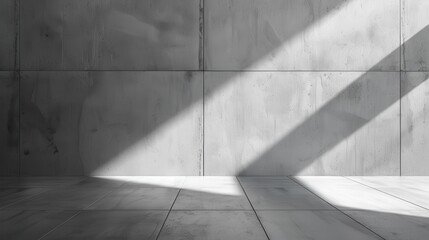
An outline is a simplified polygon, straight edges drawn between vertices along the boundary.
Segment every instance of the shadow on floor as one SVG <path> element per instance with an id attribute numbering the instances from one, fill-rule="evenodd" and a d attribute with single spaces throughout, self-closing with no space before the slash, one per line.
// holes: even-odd
<path id="1" fill-rule="evenodd" d="M 0 237 L 7 239 L 47 239 L 223 239 L 268 239 L 283 239 L 288 236 L 297 239 L 383 239 L 423 239 L 428 233 L 429 212 L 425 209 L 342 177 L 315 179 L 304 184 L 302 179 L 296 180 L 285 177 L 253 177 L 241 178 L 238 183 L 234 177 L 163 177 L 126 177 L 122 179 L 72 178 L 53 179 L 45 178 L 0 179 Z M 322 192 L 316 196 L 312 192 L 322 191 L 331 188 L 337 190 L 335 195 L 327 195 Z M 324 180 L 325 187 L 321 189 L 310 185 Z M 346 185 L 348 191 L 342 193 Z M 370 203 L 367 199 L 376 200 Z M 366 198 L 360 198 L 364 193 Z"/>

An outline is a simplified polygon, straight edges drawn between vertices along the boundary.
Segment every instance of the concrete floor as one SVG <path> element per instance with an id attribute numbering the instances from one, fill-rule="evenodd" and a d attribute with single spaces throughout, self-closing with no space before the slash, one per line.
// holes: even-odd
<path id="1" fill-rule="evenodd" d="M 224 239 L 294 239 L 408 239 L 426 239 L 429 234 L 429 177 L 299 177 L 293 178 L 279 177 L 221 177 L 118 177 L 110 178 L 0 178 L 0 239 L 7 239 Z"/>

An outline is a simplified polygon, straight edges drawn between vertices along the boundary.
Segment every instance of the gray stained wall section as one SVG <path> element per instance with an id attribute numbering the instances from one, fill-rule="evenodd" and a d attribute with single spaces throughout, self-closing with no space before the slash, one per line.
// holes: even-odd
<path id="1" fill-rule="evenodd" d="M 184 72 L 100 71 L 93 72 L 83 71 L 24 71 L 21 75 L 21 171 L 22 175 L 77 175 L 81 174 L 110 175 L 149 175 L 165 173 L 171 175 L 202 175 L 201 157 L 202 149 L 202 104 L 197 100 L 202 98 L 202 74 L 198 72 Z M 174 128 L 168 125 L 171 118 L 175 123 Z M 187 114 L 179 116 L 185 110 Z"/>
<path id="2" fill-rule="evenodd" d="M 0 2 L 0 105 L 0 176 L 141 175 L 428 175 L 429 111 L 429 82 L 429 2 L 425 0 L 312 0 L 308 1 L 294 0 L 109 0 L 6 0 Z"/>
<path id="3" fill-rule="evenodd" d="M 183 0 L 179 1 L 169 0 L 140 0 L 43 0 L 39 1 L 27 0 L 21 0 L 21 49 L 23 58 L 20 65 L 23 70 L 175 70 L 198 70 L 199 65 L 198 56 L 200 47 L 199 34 L 199 0 Z"/>
<path id="4" fill-rule="evenodd" d="M 18 79 L 16 75 L 13 71 L 0 71 L 0 102 L 1 106 L 0 111 L 0 176 L 15 176 L 19 174 L 19 166 L 20 162 L 18 157 L 19 139 L 19 115 L 18 111 L 19 105 L 19 98 Z"/>
<path id="5" fill-rule="evenodd" d="M 17 0 L 2 0 L 0 3 L 0 32 L 1 30 L 0 39 L 0 71 L 5 70 L 5 71 L 19 68 L 18 63 L 19 57 L 18 57 L 19 23 L 19 6 Z"/>

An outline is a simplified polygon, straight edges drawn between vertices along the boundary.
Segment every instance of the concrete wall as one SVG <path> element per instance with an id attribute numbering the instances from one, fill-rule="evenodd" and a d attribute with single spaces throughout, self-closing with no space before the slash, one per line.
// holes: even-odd
<path id="1" fill-rule="evenodd" d="M 424 0 L 185 0 L 40 0 L 6 0 L 0 2 L 0 25 L 3 33 L 0 38 L 0 176 L 48 175 L 53 176 L 80 175 L 403 175 L 428 175 L 429 113 L 429 41 L 429 3 Z"/>

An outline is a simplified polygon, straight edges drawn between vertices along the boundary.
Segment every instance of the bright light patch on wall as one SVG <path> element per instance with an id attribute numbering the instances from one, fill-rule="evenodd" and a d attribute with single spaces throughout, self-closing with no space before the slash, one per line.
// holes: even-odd
<path id="1" fill-rule="evenodd" d="M 389 24 L 382 21 L 392 21 L 388 18 L 373 19 L 387 12 L 397 11 L 396 4 L 383 1 L 379 5 L 369 2 L 364 4 L 360 1 L 349 1 L 284 43 L 278 48 L 253 64 L 250 68 L 257 69 L 289 68 L 294 69 L 330 69 L 334 66 L 338 66 L 351 64 L 359 69 L 365 70 L 370 68 L 396 49 L 398 45 L 393 41 L 386 42 L 380 47 L 370 47 L 381 45 L 373 39 L 386 39 L 382 36 L 396 36 L 397 28 L 382 27 Z M 158 165 L 158 159 L 167 160 L 170 166 L 162 166 L 165 174 L 179 175 L 183 173 L 173 172 L 167 172 L 171 169 L 187 169 L 192 167 L 187 165 L 192 157 L 192 150 L 187 151 L 182 149 L 195 148 L 193 141 L 177 145 L 178 129 L 185 129 L 201 123 L 190 121 L 188 116 L 199 113 L 203 100 L 199 100 L 161 125 L 154 131 L 93 172 L 92 175 L 115 175 L 126 172 L 130 174 L 140 175 L 142 171 L 135 166 L 147 165 L 153 167 Z M 242 154 L 243 159 L 231 174 L 236 174 L 238 167 L 244 169 L 270 149 L 304 122 L 326 103 L 338 95 L 333 93 L 331 98 L 297 99 L 301 101 L 319 101 L 313 108 L 294 119 L 291 118 L 289 124 L 274 123 L 275 134 L 268 136 L 262 136 L 257 130 L 247 133 Z M 234 85 L 251 77 L 251 74 L 242 73 L 231 76 L 225 83 L 206 96 L 204 105 L 208 106 L 216 104 L 223 96 L 234 93 Z M 247 99 L 255 111 L 267 115 L 266 108 L 260 101 L 258 94 L 259 89 L 253 89 L 256 95 Z M 345 80 L 336 90 L 340 92 L 352 84 L 351 80 L 359 78 L 364 72 L 349 74 L 354 78 Z M 355 133 L 341 142 L 337 142 L 333 147 L 323 154 L 327 156 L 336 151 L 334 147 L 354 139 Z M 173 153 L 180 151 L 190 153 L 189 160 L 182 156 L 178 161 Z M 392 111 L 395 106 L 390 106 L 379 114 Z M 352 42 L 344 42 L 344 39 L 355 39 L 359 39 Z M 360 46 L 352 45 L 359 42 L 367 43 Z M 314 78 L 312 74 L 308 72 L 308 78 Z M 318 79 L 309 79 L 316 84 Z M 299 173 L 307 173 L 305 168 Z M 259 125 L 248 122 L 249 125 Z M 314 90 L 303 89 L 310 92 Z M 374 38 L 374 34 L 380 36 Z M 317 91 L 310 94 L 317 94 Z M 171 136 L 175 136 L 174 141 Z M 315 162 L 310 164 L 319 164 Z M 353 60 L 350 56 L 354 56 Z"/>
<path id="2" fill-rule="evenodd" d="M 186 171 L 190 171 L 195 168 L 199 168 L 199 163 L 192 159 L 198 158 L 194 150 L 201 141 L 192 141 L 194 138 L 183 136 L 183 133 L 196 134 L 198 135 L 200 131 L 195 131 L 194 128 L 202 127 L 201 122 L 195 120 L 201 116 L 202 102 L 197 101 L 170 118 L 145 137 L 126 149 L 117 156 L 105 163 L 99 166 L 96 170 L 92 172 L 92 176 L 109 175 L 121 175 L 121 173 L 127 173 L 130 175 L 151 175 L 150 169 L 159 168 L 163 168 L 164 175 L 188 175 Z M 177 158 L 179 151 L 181 154 L 181 159 Z M 182 172 L 177 171 L 181 168 Z"/>
<path id="3" fill-rule="evenodd" d="M 346 70 L 351 68 L 355 71 L 364 71 L 371 68 L 388 54 L 393 51 L 399 46 L 396 41 L 384 41 L 380 44 L 379 40 L 389 39 L 392 36 L 399 36 L 399 31 L 398 24 L 388 17 L 379 18 L 387 13 L 397 13 L 399 15 L 397 3 L 393 1 L 381 1 L 377 2 L 367 1 L 355 1 L 351 0 L 341 4 L 338 8 L 331 11 L 316 22 L 310 25 L 284 43 L 273 51 L 257 61 L 249 68 L 253 69 L 270 70 L 282 69 L 301 70 L 327 69 Z M 273 29 L 279 39 L 285 39 L 279 32 Z M 419 31 L 416 29 L 415 33 Z"/>
<path id="4" fill-rule="evenodd" d="M 380 139 L 379 133 L 381 128 L 391 126 L 383 123 L 385 119 L 387 123 L 391 117 L 396 115 L 399 111 L 399 99 L 394 102 L 384 110 L 377 114 L 371 119 L 357 128 L 351 135 L 343 138 L 342 141 L 337 142 L 329 149 L 325 152 L 321 152 L 318 159 L 299 171 L 296 175 L 314 175 L 313 169 L 332 169 L 339 168 L 348 169 L 349 172 L 343 172 L 342 175 L 356 175 L 356 170 L 359 174 L 363 169 L 354 169 L 358 166 L 362 166 L 369 175 L 372 171 L 380 174 L 384 171 L 389 172 L 389 169 L 397 169 L 397 161 L 376 161 L 376 159 L 391 159 L 391 155 L 399 154 L 399 132 L 391 139 Z M 397 146 L 394 150 L 386 146 Z M 370 157 L 373 161 L 367 161 Z M 380 147 L 381 143 L 385 146 Z M 317 164 L 320 167 L 316 168 Z"/>

